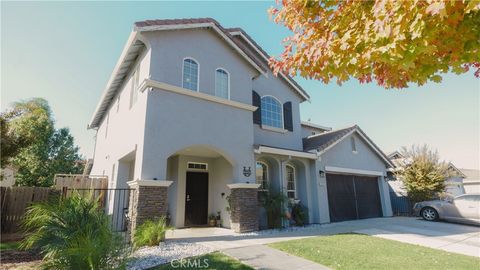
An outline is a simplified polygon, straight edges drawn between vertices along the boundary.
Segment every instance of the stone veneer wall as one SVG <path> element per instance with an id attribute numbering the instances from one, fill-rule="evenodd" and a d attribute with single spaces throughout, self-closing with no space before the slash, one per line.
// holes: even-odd
<path id="1" fill-rule="evenodd" d="M 257 231 L 259 229 L 258 210 L 258 188 L 232 188 L 230 196 L 230 204 L 231 228 L 236 232 L 242 233 L 245 232 Z"/>
<path id="2" fill-rule="evenodd" d="M 164 186 L 137 186 L 136 189 L 131 191 L 130 196 L 130 224 L 129 229 L 130 233 L 135 231 L 135 228 L 140 225 L 144 222 L 149 219 L 156 219 L 167 215 L 168 207 L 168 201 L 167 197 L 168 193 L 168 187 Z"/>

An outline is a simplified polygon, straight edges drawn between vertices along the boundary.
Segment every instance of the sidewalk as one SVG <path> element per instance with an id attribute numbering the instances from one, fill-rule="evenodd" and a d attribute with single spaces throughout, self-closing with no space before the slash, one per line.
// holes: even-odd
<path id="1" fill-rule="evenodd" d="M 257 269 L 280 270 L 288 269 L 309 270 L 325 270 L 330 269 L 324 266 L 302 258 L 291 255 L 264 245 L 256 245 L 254 246 L 242 247 L 223 250 L 221 251 L 225 254 L 238 259 L 243 263 Z"/>

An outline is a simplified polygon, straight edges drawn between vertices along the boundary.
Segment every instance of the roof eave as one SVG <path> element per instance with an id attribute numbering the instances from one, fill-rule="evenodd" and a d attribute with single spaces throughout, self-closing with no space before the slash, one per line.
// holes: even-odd
<path id="1" fill-rule="evenodd" d="M 204 23 L 189 23 L 185 24 L 163 25 L 137 26 L 135 26 L 135 30 L 139 32 L 157 31 L 170 30 L 190 29 L 205 28 L 212 28 L 228 43 L 250 63 L 260 74 L 265 75 L 267 71 L 262 68 L 252 59 L 242 51 L 242 49 L 237 46 L 214 22 L 208 22 Z"/>
<path id="2" fill-rule="evenodd" d="M 107 85 L 101 96 L 100 101 L 97 106 L 87 127 L 89 129 L 99 128 L 98 127 L 102 118 L 101 114 L 102 106 L 107 106 L 106 103 L 108 103 L 106 99 L 110 91 L 110 88 L 115 80 L 119 70 L 122 66 L 127 55 L 129 50 L 138 38 L 138 32 L 134 30 L 130 34 L 128 39 L 117 62 L 107 83 Z"/>
<path id="3" fill-rule="evenodd" d="M 259 49 L 257 45 L 253 44 L 248 37 L 244 34 L 242 30 L 239 29 L 237 30 L 229 32 L 233 35 L 237 35 L 241 37 L 260 55 L 267 61 L 270 59 L 268 59 L 269 55 L 265 55 L 265 52 Z M 305 100 L 303 101 L 310 101 L 310 96 L 303 89 L 299 89 L 297 85 L 294 83 L 290 77 L 285 75 L 282 71 L 278 73 L 289 83 L 291 87 L 295 89 L 300 96 Z"/>

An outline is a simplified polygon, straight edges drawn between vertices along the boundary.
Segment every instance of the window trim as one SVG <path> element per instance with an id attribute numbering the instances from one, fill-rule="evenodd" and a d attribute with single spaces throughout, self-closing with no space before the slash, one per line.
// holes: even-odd
<path id="1" fill-rule="evenodd" d="M 280 105 L 281 119 L 282 126 L 281 128 L 275 127 L 265 124 L 262 118 L 262 128 L 265 129 L 274 131 L 276 131 L 272 129 L 277 129 L 282 132 L 285 131 L 284 123 L 284 119 L 283 104 L 279 99 L 272 95 L 262 95 L 260 99 L 260 104 L 262 105 L 262 100 L 265 97 L 271 97 L 277 101 Z M 263 106 L 260 107 L 263 111 Z M 267 127 L 269 128 L 264 128 L 264 126 Z"/>
<path id="2" fill-rule="evenodd" d="M 259 160 L 256 161 L 256 166 L 258 162 L 259 163 L 265 165 L 266 169 L 266 179 L 263 181 L 267 182 L 267 185 L 269 185 L 269 167 L 267 163 L 263 161 Z M 260 186 L 258 189 L 258 191 L 268 191 L 268 186 L 267 189 L 262 189 L 262 184 L 260 184 Z M 256 184 L 259 184 L 259 183 L 256 182 Z"/>
<path id="3" fill-rule="evenodd" d="M 129 109 L 133 108 L 136 103 L 137 103 L 140 90 L 139 85 L 140 87 L 140 63 L 137 63 L 132 70 L 130 77 L 131 85 L 130 94 Z M 135 96 L 135 101 L 134 99 Z"/>
<path id="4" fill-rule="evenodd" d="M 286 187 L 287 198 L 292 200 L 296 200 L 297 198 L 297 185 L 296 170 L 295 166 L 291 165 L 292 164 L 287 164 L 286 163 L 285 168 Z M 289 190 L 288 187 L 288 178 L 287 167 L 289 167 L 293 169 L 294 190 Z M 288 198 L 288 194 L 289 192 L 293 192 L 294 194 L 294 198 Z"/>
<path id="5" fill-rule="evenodd" d="M 186 168 L 188 172 L 189 171 L 191 170 L 194 171 L 208 171 L 208 163 L 201 162 L 189 161 L 188 160 Z M 190 168 L 189 165 L 192 164 L 205 165 L 205 169 L 199 168 Z"/>
<path id="6" fill-rule="evenodd" d="M 217 88 L 216 90 L 217 82 L 217 71 L 221 70 L 225 72 L 227 75 L 227 99 L 229 100 L 231 99 L 230 92 L 230 74 L 228 70 L 220 66 L 221 67 L 216 68 L 215 71 L 215 79 L 214 77 L 215 83 L 215 96 L 219 97 L 220 98 L 224 98 L 217 95 Z"/>
<path id="7" fill-rule="evenodd" d="M 182 88 L 192 91 L 194 90 L 185 87 L 184 84 L 184 76 L 185 60 L 190 59 L 188 60 L 193 60 L 197 65 L 197 79 L 196 92 L 199 92 L 200 78 L 200 63 L 194 58 L 189 56 L 182 59 L 182 75 L 181 79 L 182 83 L 181 82 Z"/>

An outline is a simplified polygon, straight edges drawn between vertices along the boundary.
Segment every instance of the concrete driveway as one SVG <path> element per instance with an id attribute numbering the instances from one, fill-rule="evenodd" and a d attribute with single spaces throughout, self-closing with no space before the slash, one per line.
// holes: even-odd
<path id="1" fill-rule="evenodd" d="M 180 229 L 175 230 L 167 234 L 167 239 L 197 242 L 208 246 L 217 250 L 222 250 L 259 245 L 282 241 L 305 238 L 314 236 L 353 232 L 367 234 L 378 237 L 414 244 L 420 245 L 466 255 L 480 257 L 480 227 L 440 222 L 428 222 L 417 218 L 399 217 L 394 217 L 390 218 L 379 218 L 359 220 L 319 225 L 312 225 L 301 229 L 296 228 L 281 230 L 270 230 L 244 234 L 237 234 L 228 229 L 218 228 L 202 228 Z"/>

